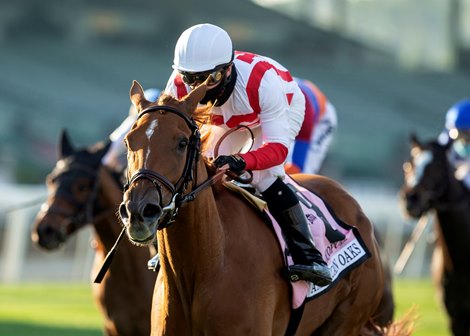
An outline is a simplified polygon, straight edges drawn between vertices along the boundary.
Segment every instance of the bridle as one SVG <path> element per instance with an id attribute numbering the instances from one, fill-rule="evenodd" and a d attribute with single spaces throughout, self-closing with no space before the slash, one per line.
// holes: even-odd
<path id="1" fill-rule="evenodd" d="M 91 191 L 90 195 L 85 203 L 79 201 L 70 193 L 64 190 L 58 190 L 57 196 L 63 198 L 78 210 L 74 215 L 56 207 L 50 207 L 47 212 L 52 215 L 56 214 L 67 218 L 71 218 L 69 221 L 69 226 L 67 227 L 67 231 L 73 231 L 81 228 L 94 220 L 93 211 L 94 213 L 94 205 L 98 193 L 99 185 L 99 181 L 97 172 L 84 164 L 76 163 L 72 163 L 62 168 L 55 168 L 49 176 L 52 182 L 56 181 L 62 176 L 73 171 L 79 171 L 89 175 L 94 182 Z M 101 216 L 101 213 L 96 217 Z"/>
<path id="2" fill-rule="evenodd" d="M 452 183 L 457 182 L 461 185 L 461 182 L 455 181 L 452 170 L 447 166 L 445 168 L 445 173 L 447 180 L 444 184 L 444 182 L 439 183 L 432 188 L 428 188 L 424 186 L 420 182 L 415 186 L 408 190 L 407 194 L 413 194 L 420 195 L 419 197 L 424 201 L 422 205 L 425 212 L 431 209 L 444 210 L 452 210 L 460 208 L 467 205 L 468 203 L 465 193 L 463 193 L 463 197 L 458 197 L 457 200 L 449 199 L 446 196 L 449 192 Z M 462 186 L 464 192 L 466 187 Z M 432 159 L 436 161 L 436 158 Z"/>
<path id="3" fill-rule="evenodd" d="M 168 178 L 153 170 L 140 168 L 131 175 L 133 176 L 128 177 L 128 181 L 124 187 L 124 193 L 128 190 L 132 184 L 141 179 L 145 179 L 151 182 L 158 191 L 160 198 L 160 205 L 164 214 L 164 219 L 160 221 L 157 226 L 158 230 L 168 227 L 175 219 L 178 213 L 180 207 L 183 203 L 194 200 L 196 194 L 206 187 L 213 184 L 216 178 L 226 172 L 224 171 L 215 175 L 198 186 L 194 186 L 191 192 L 184 194 L 190 182 L 197 179 L 197 164 L 200 154 L 201 138 L 198 126 L 194 120 L 175 108 L 164 105 L 156 105 L 147 108 L 141 111 L 138 116 L 136 122 L 145 115 L 154 112 L 159 112 L 162 114 L 171 113 L 183 119 L 191 132 L 189 139 L 188 147 L 184 168 L 182 174 L 176 183 L 172 183 Z M 162 204 L 162 186 L 171 192 L 171 200 L 166 205 Z"/>
<path id="4" fill-rule="evenodd" d="M 139 180 L 144 179 L 150 181 L 156 189 L 160 197 L 160 206 L 163 212 L 163 217 L 157 222 L 157 231 L 169 227 L 175 220 L 181 206 L 185 203 L 194 200 L 199 192 L 221 180 L 223 175 L 227 173 L 227 169 L 220 169 L 212 176 L 197 186 L 194 183 L 191 192 L 185 194 L 188 185 L 192 180 L 197 181 L 197 163 L 200 157 L 201 137 L 198 126 L 193 119 L 175 108 L 165 105 L 153 105 L 141 111 L 138 116 L 136 122 L 145 115 L 154 112 L 159 112 L 162 114 L 171 113 L 183 119 L 191 132 L 189 140 L 185 164 L 182 174 L 176 183 L 172 183 L 168 178 L 157 172 L 149 169 L 139 169 L 132 174 L 132 176 L 128 176 L 128 180 L 124 187 L 124 192 L 128 191 L 132 184 Z M 111 263 L 115 252 L 119 243 L 124 235 L 126 228 L 124 226 L 118 238 L 106 257 L 104 262 L 94 281 L 96 283 L 100 283 Z M 167 188 L 172 194 L 170 202 L 165 205 L 162 204 L 163 200 L 162 195 L 162 187 Z"/>

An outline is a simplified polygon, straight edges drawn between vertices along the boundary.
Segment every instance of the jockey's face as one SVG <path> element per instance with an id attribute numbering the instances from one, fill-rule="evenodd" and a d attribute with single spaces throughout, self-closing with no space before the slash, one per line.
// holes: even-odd
<path id="1" fill-rule="evenodd" d="M 225 65 L 221 67 L 216 67 L 214 70 L 202 72 L 193 73 L 181 71 L 178 73 L 180 73 L 184 83 L 188 85 L 193 89 L 205 81 L 209 78 L 207 89 L 209 90 L 217 86 L 223 79 L 226 75 L 229 76 L 231 72 L 231 64 L 229 67 Z"/>
<path id="2" fill-rule="evenodd" d="M 470 158 L 470 131 L 468 130 L 462 130 L 452 129 L 450 132 L 450 137 L 454 139 L 453 147 L 456 153 L 462 158 L 466 158 L 466 159 Z"/>

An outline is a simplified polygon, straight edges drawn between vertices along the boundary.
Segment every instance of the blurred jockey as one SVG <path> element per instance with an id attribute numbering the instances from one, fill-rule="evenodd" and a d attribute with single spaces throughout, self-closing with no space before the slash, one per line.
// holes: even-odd
<path id="1" fill-rule="evenodd" d="M 245 170 L 253 171 L 253 184 L 263 196 L 272 214 L 279 223 L 286 237 L 286 241 L 293 258 L 295 265 L 290 268 L 292 276 L 315 283 L 320 286 L 328 285 L 331 281 L 329 269 L 315 245 L 306 220 L 296 195 L 283 181 L 285 174 L 284 165 L 288 152 L 301 128 L 306 108 L 305 96 L 287 69 L 273 59 L 252 53 L 233 50 L 231 39 L 225 30 L 212 24 L 201 24 L 190 27 L 183 32 L 176 43 L 172 74 L 165 90 L 180 99 L 204 81 L 209 89 L 200 103 L 211 106 L 210 125 L 205 126 L 209 134 L 206 144 L 210 148 L 203 154 L 213 158 L 215 144 L 226 131 L 241 125 L 249 127 L 253 133 L 254 139 L 248 138 L 246 132 L 236 132 L 226 138 L 220 148 L 220 154 L 212 163 L 217 167 L 228 167 L 231 171 L 239 173 Z M 253 145 L 248 152 L 241 154 L 240 149 L 253 139 Z"/>
<path id="2" fill-rule="evenodd" d="M 445 130 L 439 137 L 439 141 L 445 144 L 448 140 L 453 141 L 449 157 L 450 162 L 456 167 L 456 177 L 464 182 L 464 183 L 470 190 L 470 99 L 466 99 L 462 100 L 451 107 L 446 114 Z"/>
<path id="3" fill-rule="evenodd" d="M 337 128 L 337 117 L 335 108 L 327 99 L 325 95 L 311 81 L 294 78 L 305 97 L 306 103 L 305 117 L 303 121 L 301 129 L 289 151 L 285 168 L 287 173 L 292 174 L 297 173 L 318 174 Z"/>
<path id="4" fill-rule="evenodd" d="M 112 142 L 110 148 L 102 160 L 102 163 L 106 165 L 112 165 L 117 167 L 122 170 L 127 167 L 127 154 L 126 149 L 124 145 L 124 138 L 127 133 L 130 129 L 137 118 L 137 113 L 133 105 L 131 105 L 128 116 L 126 118 L 110 135 L 109 138 Z M 161 90 L 155 88 L 151 88 L 144 91 L 145 97 L 148 101 L 155 102 L 161 94 Z"/>

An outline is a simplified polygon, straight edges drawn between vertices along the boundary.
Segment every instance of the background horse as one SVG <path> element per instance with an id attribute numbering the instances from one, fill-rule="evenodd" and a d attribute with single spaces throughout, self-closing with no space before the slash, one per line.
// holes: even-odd
<path id="1" fill-rule="evenodd" d="M 470 234 L 470 198 L 465 186 L 454 177 L 455 171 L 447 159 L 449 145 L 445 146 L 440 144 L 436 141 L 420 142 L 416 136 L 412 135 L 410 141 L 411 153 L 411 160 L 404 163 L 405 183 L 402 189 L 402 196 L 408 214 L 414 218 L 418 218 L 430 210 L 435 210 L 437 217 L 437 224 L 435 228 L 437 233 L 437 240 L 433 255 L 433 275 L 438 285 L 439 294 L 443 296 L 443 301 L 450 319 L 450 323 L 453 334 L 458 336 L 462 335 L 468 336 L 470 331 L 470 250 L 469 246 Z"/>
<path id="2" fill-rule="evenodd" d="M 129 179 L 120 209 L 120 215 L 127 228 L 127 234 L 134 243 L 144 245 L 152 243 L 158 228 L 158 242 L 161 264 L 162 286 L 156 286 L 152 319 L 152 335 L 286 335 L 291 314 L 290 284 L 279 274 L 283 265 L 283 254 L 271 229 L 263 220 L 261 215 L 240 196 L 229 191 L 219 183 L 213 184 L 220 172 L 213 173 L 200 156 L 200 143 L 199 130 L 192 117 L 198 103 L 207 90 L 204 84 L 194 90 L 181 101 L 164 94 L 155 105 L 145 100 L 142 87 L 134 81 L 131 91 L 131 100 L 141 115 L 127 136 Z M 323 176 L 296 175 L 295 179 L 302 185 L 320 195 L 340 219 L 357 228 L 371 254 L 370 258 L 354 269 L 323 294 L 305 305 L 296 335 L 353 335 L 368 334 L 382 296 L 384 279 L 379 252 L 372 226 L 358 204 L 339 184 Z"/>
<path id="3" fill-rule="evenodd" d="M 95 233 L 96 249 L 94 264 L 91 275 L 95 276 L 102 264 L 105 256 L 113 245 L 121 230 L 121 226 L 116 211 L 122 198 L 122 189 L 118 181 L 119 175 L 109 167 L 101 165 L 101 159 L 109 147 L 100 144 L 87 148 L 76 150 L 72 147 L 67 135 L 64 131 L 61 136 L 59 159 L 54 169 L 47 177 L 48 198 L 37 215 L 32 235 L 33 242 L 48 250 L 55 250 L 72 234 L 89 223 L 93 225 Z M 156 276 L 154 272 L 148 271 L 146 264 L 151 255 L 148 249 L 138 248 L 126 240 L 122 242 L 114 257 L 114 261 L 100 285 L 93 285 L 93 296 L 103 314 L 105 322 L 105 331 L 107 335 L 148 335 L 150 331 L 150 321 L 151 299 Z"/>

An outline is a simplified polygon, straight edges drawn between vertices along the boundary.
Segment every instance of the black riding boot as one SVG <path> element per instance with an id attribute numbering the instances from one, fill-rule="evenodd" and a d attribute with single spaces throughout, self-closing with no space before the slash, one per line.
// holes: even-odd
<path id="1" fill-rule="evenodd" d="M 311 235 L 306 218 L 299 203 L 289 208 L 281 213 L 281 227 L 287 238 L 287 244 L 291 253 L 295 265 L 289 267 L 288 273 L 292 273 L 291 280 L 295 280 L 297 275 L 299 279 L 310 281 L 319 286 L 327 286 L 332 280 L 329 269 L 321 254 L 315 246 L 312 235 Z"/>
<path id="2" fill-rule="evenodd" d="M 271 212 L 279 223 L 284 234 L 295 265 L 290 266 L 285 273 L 291 281 L 304 280 L 309 281 L 319 286 L 325 286 L 331 283 L 332 279 L 328 268 L 320 253 L 315 246 L 304 214 L 297 198 L 293 191 L 281 180 L 277 179 L 266 191 L 262 193 L 266 201 Z"/>

